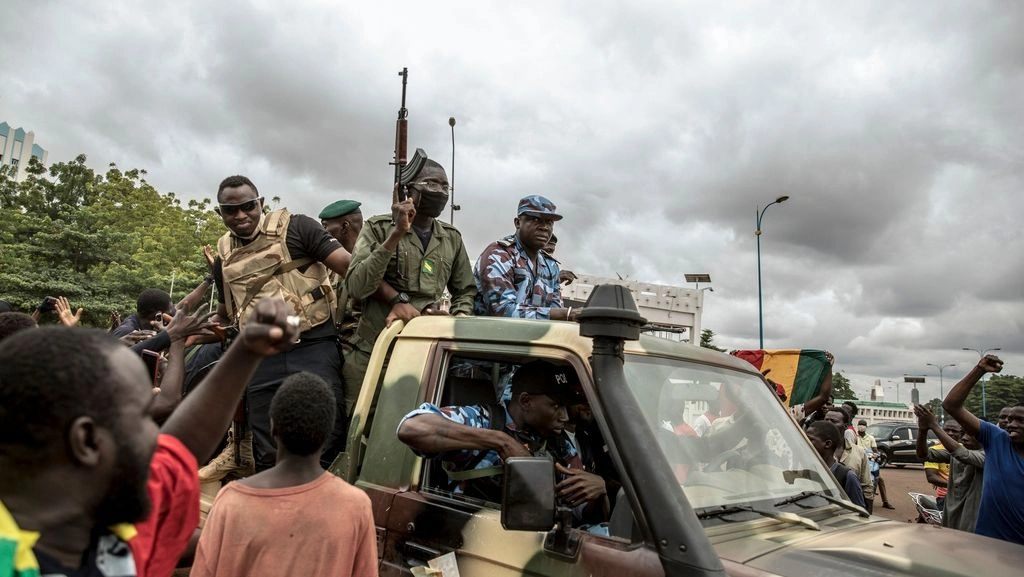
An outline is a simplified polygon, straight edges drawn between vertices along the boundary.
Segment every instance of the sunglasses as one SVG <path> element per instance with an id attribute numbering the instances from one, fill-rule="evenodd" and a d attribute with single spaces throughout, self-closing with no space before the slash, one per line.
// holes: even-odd
<path id="1" fill-rule="evenodd" d="M 259 198 L 236 204 L 219 204 L 215 209 L 217 213 L 223 216 L 232 216 L 240 212 L 249 212 L 257 208 L 263 200 L 263 196 Z"/>

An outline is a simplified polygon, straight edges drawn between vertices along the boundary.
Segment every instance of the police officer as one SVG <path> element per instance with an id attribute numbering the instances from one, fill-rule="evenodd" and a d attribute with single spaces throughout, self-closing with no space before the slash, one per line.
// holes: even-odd
<path id="1" fill-rule="evenodd" d="M 327 276 L 330 270 L 344 278 L 350 261 L 350 253 L 316 221 L 304 215 L 292 215 L 283 209 L 264 212 L 263 201 L 251 180 L 243 176 L 231 176 L 220 183 L 217 196 L 217 210 L 228 230 L 218 241 L 214 275 L 218 290 L 220 318 L 241 328 L 251 311 L 260 300 L 270 297 L 281 298 L 291 305 L 299 322 L 300 338 L 291 349 L 263 360 L 247 388 L 246 396 L 249 424 L 253 433 L 253 448 L 256 471 L 264 470 L 276 464 L 276 449 L 270 432 L 269 403 L 285 377 L 301 370 L 315 373 L 330 384 L 339 402 L 335 426 L 321 459 L 326 468 L 344 444 L 343 386 L 341 376 L 342 359 L 338 351 L 336 329 L 333 317 L 336 311 L 336 296 Z"/>
<path id="2" fill-rule="evenodd" d="M 460 233 L 455 227 L 437 220 L 447 203 L 449 194 L 448 179 L 442 166 L 428 158 L 422 149 L 418 149 L 401 173 L 401 183 L 409 191 L 409 199 L 392 204 L 392 215 L 378 215 L 367 220 L 355 246 L 351 266 L 345 281 L 350 298 L 361 300 L 363 309 L 350 349 L 345 351 L 347 387 L 361 386 L 373 345 L 380 331 L 397 319 L 408 321 L 421 314 L 441 314 L 466 315 L 471 313 L 476 290 L 470 262 Z M 451 294 L 451 303 L 448 312 L 438 307 L 446 289 Z"/>
<path id="3" fill-rule="evenodd" d="M 540 195 L 531 195 L 520 200 L 514 222 L 516 232 L 488 245 L 477 260 L 473 272 L 478 292 L 474 306 L 476 315 L 559 320 L 574 320 L 578 311 L 563 306 L 560 288 L 560 266 L 557 260 L 544 250 L 553 236 L 554 223 L 563 218 L 552 201 Z"/>

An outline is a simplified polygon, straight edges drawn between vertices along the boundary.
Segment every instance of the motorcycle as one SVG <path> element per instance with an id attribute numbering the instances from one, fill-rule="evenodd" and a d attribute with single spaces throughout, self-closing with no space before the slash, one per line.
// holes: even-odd
<path id="1" fill-rule="evenodd" d="M 913 492 L 907 493 L 912 499 L 919 514 L 919 522 L 923 522 L 939 526 L 942 526 L 942 511 L 938 509 L 937 503 L 935 497 L 930 495 Z"/>

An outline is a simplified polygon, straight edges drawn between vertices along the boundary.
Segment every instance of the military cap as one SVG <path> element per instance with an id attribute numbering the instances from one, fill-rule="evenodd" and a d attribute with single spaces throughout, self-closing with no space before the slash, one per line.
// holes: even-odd
<path id="1" fill-rule="evenodd" d="M 522 392 L 547 395 L 561 405 L 568 406 L 587 402 L 582 393 L 581 386 L 575 371 L 569 365 L 560 365 L 544 360 L 536 360 L 518 367 L 512 379 L 512 389 L 514 394 Z"/>
<path id="2" fill-rule="evenodd" d="M 563 219 L 562 215 L 557 213 L 555 204 L 545 197 L 538 195 L 531 195 L 521 199 L 518 206 L 517 216 L 525 215 L 550 218 L 557 221 Z"/>
<path id="3" fill-rule="evenodd" d="M 358 210 L 362 203 L 352 200 L 339 200 L 330 204 L 319 213 L 319 218 L 323 220 L 337 218 L 350 214 Z"/>

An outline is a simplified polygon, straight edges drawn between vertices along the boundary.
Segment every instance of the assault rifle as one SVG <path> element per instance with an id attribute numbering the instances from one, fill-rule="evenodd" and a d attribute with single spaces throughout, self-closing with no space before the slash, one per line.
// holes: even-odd
<path id="1" fill-rule="evenodd" d="M 398 112 L 395 141 L 394 160 L 391 164 L 395 166 L 393 201 L 398 202 L 404 201 L 408 196 L 406 186 L 402 184 L 402 172 L 407 163 L 408 112 L 406 105 L 406 93 L 408 74 L 407 68 L 403 66 L 403 70 L 399 74 L 402 78 L 402 84 L 401 105 Z"/>

